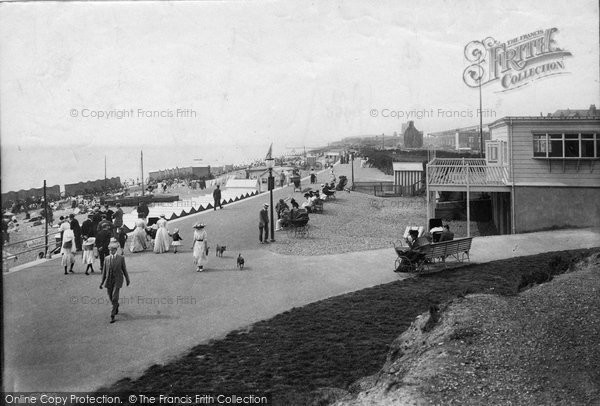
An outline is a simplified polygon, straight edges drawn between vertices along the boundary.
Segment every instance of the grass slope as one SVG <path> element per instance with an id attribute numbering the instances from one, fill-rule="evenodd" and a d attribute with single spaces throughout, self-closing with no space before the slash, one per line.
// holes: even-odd
<path id="1" fill-rule="evenodd" d="M 288 311 L 265 321 L 258 322 L 246 330 L 232 332 L 222 339 L 197 346 L 180 359 L 163 366 L 154 365 L 137 380 L 124 379 L 103 390 L 144 392 L 158 389 L 170 393 L 190 391 L 207 392 L 250 392 L 271 393 L 275 404 L 317 404 L 323 401 L 314 391 L 319 388 L 330 387 L 347 389 L 357 379 L 378 372 L 385 360 L 389 344 L 413 322 L 416 316 L 428 310 L 430 304 L 444 302 L 469 293 L 488 293 L 512 296 L 530 285 L 548 280 L 554 275 L 566 271 L 572 262 L 590 254 L 593 250 L 576 250 L 522 257 L 482 264 L 475 264 L 383 285 L 332 298 Z"/>

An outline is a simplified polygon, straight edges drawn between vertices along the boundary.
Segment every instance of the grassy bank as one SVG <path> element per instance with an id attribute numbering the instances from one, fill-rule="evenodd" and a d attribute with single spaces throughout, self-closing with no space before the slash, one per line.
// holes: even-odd
<path id="1" fill-rule="evenodd" d="M 237 391 L 271 393 L 276 404 L 296 404 L 327 403 L 316 390 L 323 387 L 347 389 L 357 379 L 377 372 L 384 362 L 389 344 L 412 323 L 416 316 L 428 310 L 430 304 L 442 302 L 471 293 L 486 293 L 502 295 L 513 295 L 533 284 L 548 280 L 555 274 L 562 273 L 576 260 L 590 254 L 594 250 L 576 250 L 522 257 L 482 264 L 475 264 L 379 286 L 325 300 L 285 312 L 268 320 L 257 323 L 246 330 L 232 332 L 222 339 L 196 346 L 185 356 L 167 365 L 150 367 L 138 380 L 125 379 L 104 390 L 137 392 L 157 390 L 174 393 L 186 391 L 209 392 Z"/>

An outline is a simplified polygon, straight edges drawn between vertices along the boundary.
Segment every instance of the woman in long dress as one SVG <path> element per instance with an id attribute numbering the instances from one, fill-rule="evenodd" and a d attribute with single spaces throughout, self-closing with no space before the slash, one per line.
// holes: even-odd
<path id="1" fill-rule="evenodd" d="M 193 240 L 193 246 L 192 248 L 193 252 L 194 262 L 197 267 L 197 272 L 201 272 L 204 271 L 204 265 L 208 259 L 208 253 L 207 251 L 208 247 L 207 234 L 204 229 L 205 225 L 200 223 L 194 224 L 194 228 L 195 228 Z"/>
<path id="2" fill-rule="evenodd" d="M 157 222 L 158 229 L 156 235 L 154 243 L 154 247 L 153 251 L 156 253 L 161 253 L 168 252 L 170 244 L 170 239 L 167 227 L 167 221 L 164 215 L 161 215 L 160 219 Z"/>
<path id="3" fill-rule="evenodd" d="M 68 275 L 67 269 L 70 265 L 69 273 L 74 273 L 73 268 L 75 261 L 75 257 L 74 253 L 76 249 L 75 242 L 75 236 L 73 230 L 72 231 L 69 224 L 70 223 L 66 222 L 60 227 L 64 229 L 62 237 L 61 254 L 62 256 L 61 263 L 64 268 L 65 275 Z"/>
<path id="4" fill-rule="evenodd" d="M 147 247 L 147 235 L 145 229 L 146 224 L 144 220 L 139 217 L 135 222 L 135 230 L 133 231 L 130 249 L 131 252 L 139 252 L 144 251 Z"/>

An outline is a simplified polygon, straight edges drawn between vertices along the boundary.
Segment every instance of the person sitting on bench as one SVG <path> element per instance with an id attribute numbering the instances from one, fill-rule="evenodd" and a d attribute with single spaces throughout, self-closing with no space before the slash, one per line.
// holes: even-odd
<path id="1" fill-rule="evenodd" d="M 314 211 L 313 210 L 316 198 L 315 196 L 310 194 L 311 193 L 305 193 L 304 196 L 306 199 L 305 203 L 304 201 L 301 207 L 305 209 L 310 213 Z"/>
<path id="2" fill-rule="evenodd" d="M 449 230 L 449 225 L 447 224 L 443 226 L 443 230 L 439 239 L 440 242 L 445 241 L 450 241 L 454 239 L 454 233 Z"/>
<path id="3" fill-rule="evenodd" d="M 425 235 L 417 237 L 419 231 L 411 230 L 408 237 L 407 241 L 409 245 L 410 249 L 404 253 L 404 256 L 408 258 L 411 262 L 415 263 L 425 259 L 425 254 L 429 248 L 431 242 L 429 237 Z"/>
<path id="4" fill-rule="evenodd" d="M 323 184 L 322 187 L 322 192 L 326 197 L 327 198 L 335 194 L 335 191 L 331 190 L 331 189 L 328 184 Z"/>
<path id="5" fill-rule="evenodd" d="M 291 214 L 289 207 L 286 206 L 280 213 L 281 214 L 280 218 L 276 221 L 276 227 L 275 231 L 279 231 L 283 228 L 288 227 L 290 222 Z"/>
<path id="6" fill-rule="evenodd" d="M 281 217 L 282 212 L 286 209 L 290 210 L 289 209 L 289 206 L 285 203 L 284 199 L 280 199 L 278 203 L 276 204 L 275 208 L 277 215 L 278 219 L 282 218 Z"/>

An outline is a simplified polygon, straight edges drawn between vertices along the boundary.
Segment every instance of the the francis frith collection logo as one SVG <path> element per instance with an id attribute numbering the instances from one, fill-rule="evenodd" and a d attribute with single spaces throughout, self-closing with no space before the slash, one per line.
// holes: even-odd
<path id="1" fill-rule="evenodd" d="M 466 85 L 474 88 L 498 81 L 501 87 L 500 92 L 516 89 L 531 83 L 540 78 L 567 73 L 564 58 L 572 55 L 569 51 L 559 48 L 554 37 L 558 30 L 557 28 L 550 28 L 522 35 L 502 43 L 490 37 L 480 41 L 472 41 L 465 46 L 464 53 L 470 65 L 464 70 L 463 79 Z"/>

